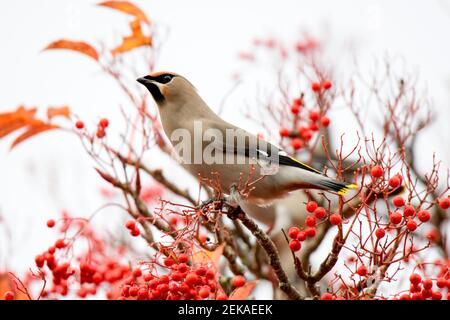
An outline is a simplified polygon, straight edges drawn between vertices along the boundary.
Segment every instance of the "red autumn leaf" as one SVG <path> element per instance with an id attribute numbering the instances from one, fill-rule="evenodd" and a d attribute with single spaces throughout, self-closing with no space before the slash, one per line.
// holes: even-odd
<path id="1" fill-rule="evenodd" d="M 29 125 L 26 131 L 17 137 L 13 142 L 11 146 L 11 150 L 12 149 L 19 144 L 28 139 L 36 135 L 46 131 L 54 129 L 59 128 L 59 126 L 46 123 L 40 120 L 35 120 L 33 124 Z"/>
<path id="2" fill-rule="evenodd" d="M 15 112 L 0 113 L 0 139 L 15 131 L 27 125 L 34 120 L 34 117 L 36 112 L 36 108 L 25 109 L 24 107 L 19 107 Z"/>
<path id="3" fill-rule="evenodd" d="M 44 50 L 55 49 L 61 49 L 72 50 L 86 55 L 98 61 L 99 57 L 97 50 L 92 46 L 86 42 L 61 39 L 53 42 L 48 45 Z"/>
<path id="4" fill-rule="evenodd" d="M 148 24 L 150 24 L 149 20 L 145 14 L 140 8 L 133 4 L 127 1 L 107 1 L 100 3 L 97 5 L 106 7 L 120 11 L 127 14 L 133 15 L 137 20 L 142 21 Z"/>
<path id="5" fill-rule="evenodd" d="M 47 110 L 47 115 L 48 119 L 52 119 L 54 117 L 60 116 L 68 118 L 70 118 L 70 116 L 71 112 L 69 107 L 68 106 L 65 106 L 61 107 L 49 107 Z"/>
<path id="6" fill-rule="evenodd" d="M 151 45 L 152 43 L 151 37 L 143 35 L 140 22 L 139 20 L 135 20 L 130 23 L 130 26 L 132 31 L 132 35 L 124 37 L 121 45 L 111 50 L 112 55 L 115 56 L 126 52 L 139 47 L 147 45 Z"/>
<path id="7" fill-rule="evenodd" d="M 243 286 L 236 289 L 230 294 L 229 299 L 230 300 L 246 300 L 250 295 L 253 291 L 257 283 L 257 281 L 250 281 L 252 282 L 248 282 Z"/>

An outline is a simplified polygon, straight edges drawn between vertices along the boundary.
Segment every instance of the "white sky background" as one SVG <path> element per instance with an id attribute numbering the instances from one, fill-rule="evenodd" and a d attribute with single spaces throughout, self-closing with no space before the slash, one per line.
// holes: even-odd
<path id="1" fill-rule="evenodd" d="M 234 0 L 220 1 L 197 0 L 193 1 L 142 0 L 134 2 L 145 10 L 151 20 L 170 29 L 160 56 L 159 69 L 175 71 L 188 77 L 212 107 L 217 106 L 231 85 L 231 74 L 238 69 L 237 52 L 249 48 L 254 37 L 271 37 L 295 40 L 302 31 L 320 35 L 326 29 L 336 43 L 353 43 L 360 61 L 367 61 L 387 53 L 404 57 L 409 66 L 418 71 L 440 116 L 433 135 L 429 134 L 430 144 L 426 140 L 427 152 L 438 150 L 448 165 L 448 130 L 450 79 L 450 1 L 414 1 L 410 0 L 384 1 L 355 0 L 335 1 L 331 0 L 299 1 Z M 0 12 L 0 113 L 21 105 L 47 107 L 67 104 L 86 121 L 95 121 L 104 116 L 110 118 L 112 130 L 121 119 L 117 106 L 123 100 L 114 84 L 104 79 L 93 62 L 77 54 L 66 52 L 39 52 L 50 42 L 59 38 L 78 39 L 94 42 L 101 39 L 117 40 L 128 31 L 128 17 L 110 10 L 93 6 L 99 1 L 83 0 L 14 0 L 3 6 Z M 5 259 L 6 238 L 0 234 L 0 270 L 6 265 L 21 269 L 32 264 L 34 255 L 49 245 L 52 237 L 44 223 L 49 217 L 56 217 L 61 208 L 65 208 L 75 216 L 88 216 L 105 201 L 99 195 L 99 187 L 103 185 L 92 168 L 92 164 L 76 138 L 57 131 L 31 139 L 12 152 L 8 151 L 10 140 L 0 140 L 0 210 L 13 230 L 14 254 Z M 225 117 L 242 127 L 245 123 L 232 114 L 241 106 L 229 104 Z M 232 99 L 235 103 L 245 98 L 244 92 Z M 337 51 L 336 62 L 346 59 Z"/>

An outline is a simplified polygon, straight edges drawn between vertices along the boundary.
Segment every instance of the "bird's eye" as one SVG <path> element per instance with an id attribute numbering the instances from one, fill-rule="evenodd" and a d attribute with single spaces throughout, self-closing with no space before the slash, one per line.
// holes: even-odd
<path id="1" fill-rule="evenodd" d="M 163 84 L 170 82 L 172 80 L 173 76 L 168 74 L 167 74 L 163 76 L 162 79 L 162 83 L 165 83 Z"/>

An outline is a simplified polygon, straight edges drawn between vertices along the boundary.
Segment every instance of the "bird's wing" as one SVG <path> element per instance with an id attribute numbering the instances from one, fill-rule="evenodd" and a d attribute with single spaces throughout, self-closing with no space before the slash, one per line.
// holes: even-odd
<path id="1" fill-rule="evenodd" d="M 274 162 L 274 158 L 281 165 L 283 165 L 295 167 L 322 175 L 321 172 L 302 162 L 290 156 L 284 151 L 272 144 L 250 133 L 243 129 L 237 127 L 220 119 L 217 120 L 203 119 L 203 133 L 206 140 L 217 150 L 219 150 L 225 153 L 232 153 L 263 160 L 270 162 Z M 232 130 L 228 132 L 228 138 L 227 135 L 227 129 Z"/>

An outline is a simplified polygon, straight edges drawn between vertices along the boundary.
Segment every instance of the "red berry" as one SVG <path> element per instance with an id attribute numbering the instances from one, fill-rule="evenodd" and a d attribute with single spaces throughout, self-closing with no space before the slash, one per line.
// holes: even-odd
<path id="1" fill-rule="evenodd" d="M 131 231 L 131 235 L 134 237 L 136 237 L 140 235 L 140 230 L 136 225 L 135 228 L 134 227 Z"/>
<path id="2" fill-rule="evenodd" d="M 305 141 L 309 141 L 312 137 L 312 131 L 308 128 L 301 130 L 300 133 L 300 134 Z"/>
<path id="3" fill-rule="evenodd" d="M 99 122 L 99 126 L 103 128 L 105 128 L 109 126 L 109 122 L 108 119 L 104 118 L 102 118 Z"/>
<path id="4" fill-rule="evenodd" d="M 417 223 L 413 220 L 412 219 L 408 221 L 406 227 L 407 225 L 408 230 L 411 232 L 415 231 L 417 228 Z"/>
<path id="5" fill-rule="evenodd" d="M 316 218 L 321 219 L 325 218 L 326 214 L 327 214 L 326 210 L 322 207 L 316 207 L 318 208 L 314 210 L 314 214 Z"/>
<path id="6" fill-rule="evenodd" d="M 207 270 L 207 268 L 203 266 L 199 266 L 195 271 L 197 275 L 202 276 L 204 276 L 206 274 Z"/>
<path id="7" fill-rule="evenodd" d="M 433 285 L 433 283 L 431 279 L 424 279 L 422 282 L 423 288 L 427 290 L 431 289 Z"/>
<path id="8" fill-rule="evenodd" d="M 299 107 L 303 105 L 303 100 L 301 98 L 297 98 L 293 100 L 293 105 L 295 105 L 299 106 Z"/>
<path id="9" fill-rule="evenodd" d="M 393 204 L 397 207 L 401 207 L 404 206 L 405 202 L 405 200 L 400 196 L 396 196 L 393 200 Z"/>
<path id="10" fill-rule="evenodd" d="M 299 251 L 301 248 L 301 244 L 299 240 L 294 239 L 289 242 L 289 244 L 290 250 L 294 252 Z"/>
<path id="11" fill-rule="evenodd" d="M 129 290 L 129 295 L 134 297 L 137 296 L 139 288 L 138 286 L 134 285 L 135 286 L 131 286 Z"/>
<path id="12" fill-rule="evenodd" d="M 358 275 L 363 277 L 363 276 L 367 275 L 368 270 L 367 269 L 364 265 L 360 265 L 357 269 L 356 272 Z"/>
<path id="13" fill-rule="evenodd" d="M 325 117 L 322 117 L 320 121 L 321 121 L 322 126 L 327 127 L 328 127 L 331 121 L 330 120 L 328 117 L 324 116 Z"/>
<path id="14" fill-rule="evenodd" d="M 307 237 L 306 233 L 304 231 L 300 231 L 297 237 L 297 240 L 301 241 L 305 241 Z"/>
<path id="15" fill-rule="evenodd" d="M 442 293 L 438 291 L 434 291 L 433 293 L 432 291 L 432 297 L 431 295 L 432 300 L 441 300 L 442 298 Z"/>
<path id="16" fill-rule="evenodd" d="M 320 299 L 323 300 L 333 300 L 333 295 L 330 293 L 326 293 L 322 294 L 322 295 Z"/>
<path id="17" fill-rule="evenodd" d="M 281 137 L 289 137 L 290 133 L 288 129 L 283 127 L 281 129 L 280 127 L 279 133 Z"/>
<path id="18" fill-rule="evenodd" d="M 7 300 L 14 300 L 14 293 L 11 291 L 6 291 L 4 294 L 4 299 Z"/>
<path id="19" fill-rule="evenodd" d="M 438 278 L 436 282 L 437 287 L 443 289 L 441 288 L 445 288 L 447 285 L 447 280 L 444 278 Z"/>
<path id="20" fill-rule="evenodd" d="M 432 291 L 424 288 L 421 293 L 423 298 L 428 299 L 426 298 L 431 298 L 432 294 Z"/>
<path id="21" fill-rule="evenodd" d="M 314 121 L 314 122 L 319 120 L 320 116 L 319 112 L 315 111 L 310 111 L 309 115 L 309 119 L 312 121 Z"/>
<path id="22" fill-rule="evenodd" d="M 422 222 L 426 222 L 430 220 L 431 216 L 430 212 L 427 210 L 424 210 L 420 211 L 417 215 L 418 219 Z"/>
<path id="23" fill-rule="evenodd" d="M 309 227 L 315 227 L 316 225 L 316 220 L 315 216 L 307 216 L 305 220 L 305 224 Z"/>
<path id="24" fill-rule="evenodd" d="M 409 205 L 406 205 L 404 208 L 404 216 L 407 217 L 413 216 L 415 214 L 415 210 L 413 206 Z"/>
<path id="25" fill-rule="evenodd" d="M 223 293 L 219 293 L 216 297 L 216 300 L 227 300 L 228 298 L 226 294 L 222 292 Z"/>
<path id="26" fill-rule="evenodd" d="M 311 89 L 315 92 L 319 91 L 321 88 L 321 84 L 318 82 L 313 82 L 311 85 Z"/>
<path id="27" fill-rule="evenodd" d="M 178 257 L 179 264 L 180 263 L 187 263 L 189 259 L 188 255 L 183 253 L 184 254 L 180 254 Z"/>
<path id="28" fill-rule="evenodd" d="M 83 122 L 79 120 L 77 122 L 76 120 L 75 127 L 78 129 L 83 129 L 84 127 L 84 122 Z"/>
<path id="29" fill-rule="evenodd" d="M 383 170 L 381 166 L 377 165 L 376 165 L 372 167 L 370 171 L 371 176 L 375 178 L 380 178 L 383 174 Z"/>
<path id="30" fill-rule="evenodd" d="M 410 295 L 408 294 L 402 294 L 399 299 L 400 300 L 411 300 Z"/>
<path id="31" fill-rule="evenodd" d="M 403 217 L 402 216 L 398 211 L 395 212 L 390 215 L 390 222 L 393 224 L 399 224 L 402 220 Z"/>
<path id="32" fill-rule="evenodd" d="M 380 239 L 384 237 L 386 233 L 384 229 L 378 228 L 377 230 L 376 228 L 375 234 L 378 239 Z"/>
<path id="33" fill-rule="evenodd" d="M 187 264 L 185 263 L 181 263 L 177 266 L 177 270 L 182 273 L 187 272 L 188 268 Z"/>
<path id="34" fill-rule="evenodd" d="M 322 85 L 325 90 L 327 90 L 331 88 L 332 86 L 332 82 L 330 80 L 326 80 L 324 81 L 323 81 Z"/>
<path id="35" fill-rule="evenodd" d="M 169 267 L 173 265 L 174 263 L 175 265 L 175 263 L 174 259 L 173 259 L 169 257 L 168 257 L 164 259 L 164 265 L 167 267 Z"/>
<path id="36" fill-rule="evenodd" d="M 440 237 L 440 233 L 439 232 L 436 228 L 432 228 L 426 232 L 426 237 L 428 240 L 432 242 L 436 242 Z"/>
<path id="37" fill-rule="evenodd" d="M 316 209 L 318 206 L 316 202 L 314 201 L 309 201 L 306 206 L 306 210 L 311 213 L 313 213 Z"/>
<path id="38" fill-rule="evenodd" d="M 302 148 L 303 146 L 303 142 L 302 140 L 298 138 L 295 138 L 291 140 L 291 146 L 294 150 L 298 150 Z"/>
<path id="39" fill-rule="evenodd" d="M 312 122 L 311 124 L 310 122 L 309 129 L 312 131 L 319 131 L 320 129 L 320 128 L 317 123 Z"/>
<path id="40" fill-rule="evenodd" d="M 126 228 L 130 230 L 134 229 L 136 227 L 136 223 L 135 220 L 128 220 L 125 225 Z"/>
<path id="41" fill-rule="evenodd" d="M 298 114 L 300 110 L 300 106 L 296 105 L 297 104 L 292 104 L 290 108 L 291 113 L 295 115 L 297 115 Z"/>
<path id="42" fill-rule="evenodd" d="M 42 268 L 43 267 L 45 262 L 45 258 L 41 255 L 39 255 L 35 257 L 35 261 L 36 265 L 38 268 Z"/>
<path id="43" fill-rule="evenodd" d="M 232 280 L 232 285 L 235 287 L 242 287 L 246 282 L 246 281 L 245 277 L 241 276 L 242 275 L 239 275 L 235 276 Z M 293 241 L 295 241 L 294 239 Z"/>
<path id="44" fill-rule="evenodd" d="M 101 139 L 101 138 L 105 137 L 106 133 L 104 129 L 100 128 L 99 128 L 96 133 L 97 138 Z"/>
<path id="45" fill-rule="evenodd" d="M 47 222 L 47 227 L 49 228 L 53 228 L 55 225 L 55 220 L 51 219 L 50 218 Z"/>
<path id="46" fill-rule="evenodd" d="M 340 214 L 334 213 L 335 214 L 331 214 L 329 219 L 331 224 L 334 225 L 338 225 L 342 223 L 342 218 Z"/>
<path id="47" fill-rule="evenodd" d="M 199 279 L 197 275 L 194 273 L 189 273 L 185 278 L 185 283 L 190 286 L 192 287 L 192 286 L 196 285 Z"/>
<path id="48" fill-rule="evenodd" d="M 304 232 L 305 232 L 306 237 L 309 238 L 314 237 L 316 234 L 316 229 L 313 227 L 310 227 L 306 228 Z"/>
<path id="49" fill-rule="evenodd" d="M 288 234 L 289 238 L 293 239 L 297 239 L 298 236 L 300 232 L 300 229 L 296 227 L 291 227 L 288 232 Z"/>
<path id="50" fill-rule="evenodd" d="M 420 275 L 415 273 L 414 273 L 412 274 L 411 274 L 409 279 L 412 284 L 417 285 L 421 282 L 422 279 Z"/>
<path id="51" fill-rule="evenodd" d="M 439 205 L 441 209 L 445 210 L 449 208 L 450 208 L 450 198 L 446 197 L 448 198 L 443 198 L 439 200 Z"/>
<path id="52" fill-rule="evenodd" d="M 139 268 L 135 269 L 134 269 L 132 273 L 134 278 L 138 278 L 138 277 L 142 276 L 142 270 Z"/>
<path id="53" fill-rule="evenodd" d="M 143 299 L 147 299 L 148 297 L 148 290 L 146 288 L 142 287 L 141 289 L 140 287 L 137 293 L 138 299 L 143 300 Z"/>
<path id="54" fill-rule="evenodd" d="M 207 286 L 203 286 L 199 291 L 199 296 L 203 299 L 205 299 L 209 297 L 210 292 L 210 288 Z"/>
<path id="55" fill-rule="evenodd" d="M 63 248 L 67 245 L 66 244 L 64 239 L 58 239 L 55 243 L 55 247 L 59 249 Z"/>
<path id="56" fill-rule="evenodd" d="M 393 188 L 396 188 L 400 186 L 401 182 L 400 178 L 398 176 L 394 176 L 389 179 L 389 186 Z"/>

